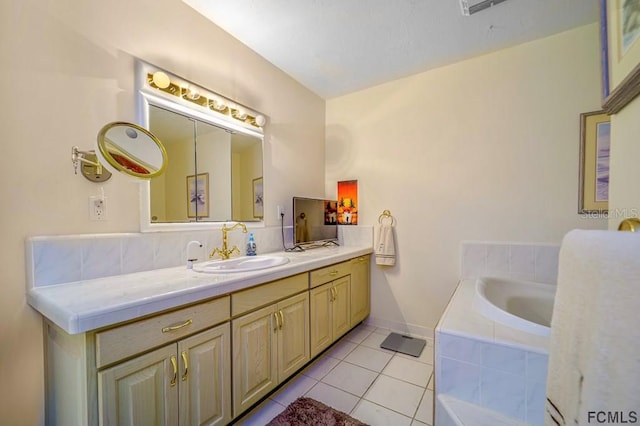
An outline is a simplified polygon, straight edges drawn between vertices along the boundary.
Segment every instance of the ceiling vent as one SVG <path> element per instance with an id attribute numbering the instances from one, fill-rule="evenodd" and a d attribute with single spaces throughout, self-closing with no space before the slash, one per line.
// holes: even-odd
<path id="1" fill-rule="evenodd" d="M 468 16 L 503 2 L 507 0 L 460 0 L 460 3 L 463 15 Z"/>

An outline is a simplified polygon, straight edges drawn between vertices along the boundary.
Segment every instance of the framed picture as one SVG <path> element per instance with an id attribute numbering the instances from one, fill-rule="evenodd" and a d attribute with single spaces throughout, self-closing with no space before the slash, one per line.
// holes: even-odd
<path id="1" fill-rule="evenodd" d="M 610 114 L 617 113 L 640 93 L 640 0 L 600 0 L 600 16 L 602 64 L 602 77 L 603 109 Z"/>
<path id="2" fill-rule="evenodd" d="M 610 116 L 604 111 L 598 111 L 581 114 L 580 169 L 579 213 L 608 213 L 609 185 L 609 163 L 610 141 Z"/>
<path id="3" fill-rule="evenodd" d="M 209 174 L 207 173 L 187 176 L 186 180 L 187 186 L 187 217 L 192 218 L 209 217 L 209 207 L 210 203 L 209 196 Z"/>
<path id="4" fill-rule="evenodd" d="M 263 177 L 258 177 L 260 178 L 253 179 L 253 218 L 263 218 L 264 214 L 263 187 Z"/>
<path id="5" fill-rule="evenodd" d="M 341 181 L 337 182 L 338 200 L 338 215 L 337 220 L 339 225 L 357 225 L 358 221 L 358 180 L 350 180 L 348 181 Z"/>

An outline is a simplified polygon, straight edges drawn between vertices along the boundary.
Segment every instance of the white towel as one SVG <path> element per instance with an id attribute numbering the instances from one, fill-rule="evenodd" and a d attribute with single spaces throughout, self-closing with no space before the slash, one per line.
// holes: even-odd
<path id="1" fill-rule="evenodd" d="M 632 416 L 640 417 L 640 235 L 628 232 L 575 230 L 565 236 L 560 250 L 558 285 L 552 318 L 547 386 L 546 425 L 584 425 L 611 422 L 612 416 L 617 416 L 618 422 L 634 420 Z"/>
<path id="2" fill-rule="evenodd" d="M 394 266 L 396 261 L 395 244 L 393 232 L 393 226 L 390 224 L 381 224 L 378 229 L 375 250 L 376 264 L 381 265 Z"/>

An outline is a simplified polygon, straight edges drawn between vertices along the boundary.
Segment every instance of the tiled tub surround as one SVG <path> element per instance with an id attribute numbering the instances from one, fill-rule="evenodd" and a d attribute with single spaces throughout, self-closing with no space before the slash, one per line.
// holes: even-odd
<path id="1" fill-rule="evenodd" d="M 269 269 L 243 273 L 223 274 L 205 274 L 186 269 L 186 244 L 193 239 L 204 243 L 207 252 L 221 244 L 219 230 L 192 232 L 177 232 L 134 234 L 103 234 L 38 237 L 29 238 L 26 243 L 27 285 L 27 298 L 30 305 L 70 334 L 77 334 L 245 288 L 328 265 L 371 252 L 372 242 L 372 227 L 361 226 L 340 231 L 341 246 L 314 249 L 303 252 L 283 253 L 280 227 L 251 229 L 257 241 L 259 254 L 278 252 L 291 260 L 287 264 Z M 229 244 L 243 247 L 247 233 L 229 233 Z"/>
<path id="2" fill-rule="evenodd" d="M 548 357 L 548 337 L 527 333 L 490 320 L 472 308 L 476 278 L 483 275 L 556 284 L 559 247 L 554 245 L 465 242 L 462 246 L 462 279 L 440 320 L 435 333 L 436 424 L 449 425 L 465 424 L 464 418 L 474 419 L 472 424 L 544 424 L 544 406 Z"/>
<path id="3" fill-rule="evenodd" d="M 445 414 L 441 396 L 448 396 L 499 412 L 513 419 L 537 425 L 543 425 L 544 404 L 548 355 L 548 337 L 529 334 L 492 321 L 473 310 L 472 303 L 475 291 L 475 280 L 462 280 L 436 328 L 435 340 L 436 406 L 436 420 Z"/>
<path id="4" fill-rule="evenodd" d="M 559 245 L 547 244 L 499 243 L 468 241 L 461 244 L 461 279 L 471 279 L 484 276 L 516 279 L 551 284 L 557 283 Z"/>

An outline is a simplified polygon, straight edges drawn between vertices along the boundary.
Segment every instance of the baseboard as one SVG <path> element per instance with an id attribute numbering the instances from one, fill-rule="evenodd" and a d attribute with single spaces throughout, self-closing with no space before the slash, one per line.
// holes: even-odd
<path id="1" fill-rule="evenodd" d="M 369 316 L 365 321 L 365 324 L 372 326 L 384 328 L 402 334 L 407 334 L 413 337 L 420 337 L 434 339 L 434 330 L 427 327 L 388 320 L 386 319 Z"/>

